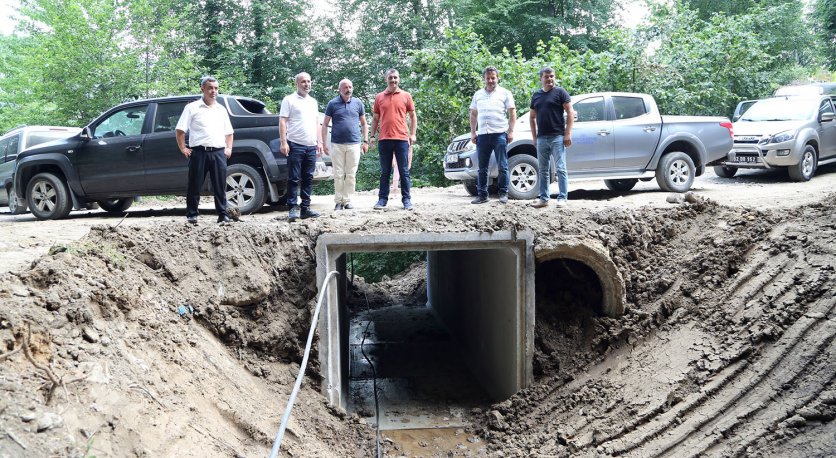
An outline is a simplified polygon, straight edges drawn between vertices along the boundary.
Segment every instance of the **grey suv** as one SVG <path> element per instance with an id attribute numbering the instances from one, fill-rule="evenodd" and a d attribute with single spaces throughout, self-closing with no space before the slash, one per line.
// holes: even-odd
<path id="1" fill-rule="evenodd" d="M 713 168 L 719 177 L 732 178 L 739 168 L 786 168 L 793 181 L 806 181 L 811 179 L 820 164 L 836 162 L 836 110 L 831 96 L 816 96 L 776 97 L 760 100 L 751 105 L 734 124 L 734 146 L 722 163 Z"/>
<path id="2" fill-rule="evenodd" d="M 22 204 L 16 199 L 13 184 L 13 178 L 15 167 L 15 162 L 19 153 L 30 147 L 52 141 L 73 136 L 82 129 L 70 127 L 48 126 L 19 126 L 5 133 L 0 139 L 0 205 L 9 207 L 11 213 L 20 214 L 26 212 L 26 205 Z"/>

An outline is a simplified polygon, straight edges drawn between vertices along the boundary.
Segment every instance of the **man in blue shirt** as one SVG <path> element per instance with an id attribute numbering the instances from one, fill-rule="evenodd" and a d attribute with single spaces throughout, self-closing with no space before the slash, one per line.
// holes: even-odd
<path id="1" fill-rule="evenodd" d="M 322 139 L 327 138 L 328 127 L 333 119 L 333 125 L 331 132 L 331 148 L 326 141 L 325 150 L 326 154 L 330 154 L 334 170 L 335 202 L 335 210 L 354 209 L 351 199 L 355 191 L 356 183 L 356 175 L 361 155 L 368 151 L 368 130 L 364 106 L 359 99 L 352 97 L 353 85 L 349 79 L 343 79 L 339 84 L 339 95 L 328 103 L 322 125 Z"/>
<path id="2" fill-rule="evenodd" d="M 542 208 L 548 206 L 549 192 L 549 174 L 550 158 L 554 155 L 559 188 L 557 200 L 557 206 L 565 206 L 568 198 L 568 177 L 566 165 L 566 153 L 564 149 L 572 145 L 571 132 L 574 121 L 574 113 L 568 92 L 561 87 L 556 87 L 554 70 L 548 66 L 539 71 L 542 88 L 533 94 L 530 106 L 529 122 L 533 141 L 537 146 L 538 166 L 539 199 L 530 205 L 536 208 Z"/>

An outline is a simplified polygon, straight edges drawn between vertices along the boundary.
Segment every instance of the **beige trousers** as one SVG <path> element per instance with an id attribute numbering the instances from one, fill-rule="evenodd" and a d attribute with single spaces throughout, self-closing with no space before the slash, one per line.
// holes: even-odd
<path id="1" fill-rule="evenodd" d="M 335 203 L 340 204 L 349 204 L 355 191 L 356 183 L 356 176 L 362 151 L 361 144 L 331 144 L 331 158 L 334 171 Z"/>

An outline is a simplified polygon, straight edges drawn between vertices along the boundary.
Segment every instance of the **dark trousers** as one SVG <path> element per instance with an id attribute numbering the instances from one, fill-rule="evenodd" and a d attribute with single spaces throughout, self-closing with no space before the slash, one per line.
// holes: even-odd
<path id="1" fill-rule="evenodd" d="M 297 205 L 297 193 L 301 193 L 301 208 L 310 208 L 314 172 L 316 165 L 316 158 L 317 146 L 306 146 L 292 142 L 288 142 L 290 149 L 287 162 L 288 166 L 287 201 L 288 206 L 293 207 Z"/>
<path id="2" fill-rule="evenodd" d="M 499 173 L 498 180 L 499 196 L 508 195 L 509 179 L 507 161 L 507 133 L 494 133 L 492 134 L 483 134 L 477 136 L 477 153 L 479 164 L 477 179 L 477 187 L 479 197 L 487 198 L 488 194 L 488 173 L 491 155 L 493 153 L 496 159 Z"/>
<path id="3" fill-rule="evenodd" d="M 199 214 L 198 209 L 201 190 L 207 173 L 209 174 L 211 186 L 214 198 L 215 208 L 218 216 L 227 215 L 226 181 L 227 169 L 227 159 L 224 153 L 224 148 L 209 150 L 199 147 L 193 147 L 189 162 L 187 197 L 187 217 L 195 217 Z"/>
<path id="4" fill-rule="evenodd" d="M 381 174 L 379 184 L 379 200 L 386 202 L 388 200 L 390 189 L 390 177 L 392 173 L 392 162 L 394 156 L 400 176 L 400 185 L 402 198 L 402 202 L 411 201 L 410 191 L 411 183 L 408 165 L 408 159 L 409 143 L 405 140 L 380 140 L 378 143 L 379 156 L 381 165 Z"/>

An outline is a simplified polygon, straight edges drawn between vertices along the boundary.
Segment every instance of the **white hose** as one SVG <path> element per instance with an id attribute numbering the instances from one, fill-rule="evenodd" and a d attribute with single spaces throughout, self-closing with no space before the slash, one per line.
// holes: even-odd
<path id="1" fill-rule="evenodd" d="M 314 313 L 305 349 L 303 358 L 297 378 L 283 415 L 279 429 L 276 435 L 271 453 L 269 458 L 276 458 L 279 452 L 282 440 L 296 397 L 301 386 L 310 352 L 321 306 L 323 300 L 331 277 L 340 273 L 336 271 L 330 271 L 323 282 L 319 298 Z"/>

